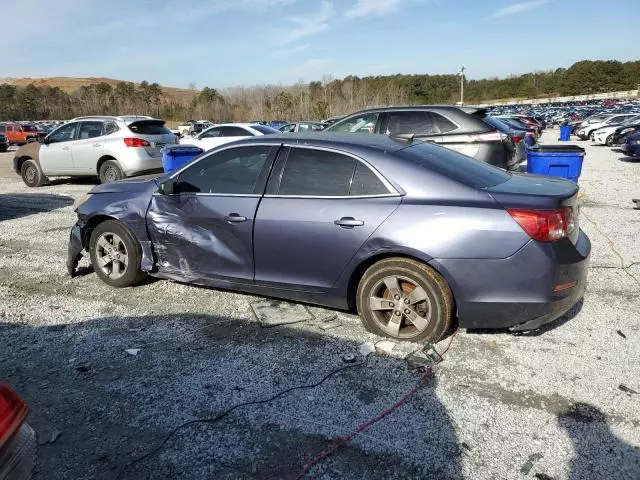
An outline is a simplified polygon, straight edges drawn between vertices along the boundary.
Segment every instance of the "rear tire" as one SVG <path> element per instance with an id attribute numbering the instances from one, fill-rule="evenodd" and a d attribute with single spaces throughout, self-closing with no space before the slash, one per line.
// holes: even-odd
<path id="1" fill-rule="evenodd" d="M 594 141 L 595 137 L 594 133 L 593 131 L 589 133 L 588 138 L 590 141 Z"/>
<path id="2" fill-rule="evenodd" d="M 606 139 L 605 143 L 606 143 L 607 146 L 612 147 L 613 145 L 613 135 L 609 135 Z"/>
<path id="3" fill-rule="evenodd" d="M 89 244 L 89 251 L 92 266 L 100 279 L 112 287 L 122 288 L 134 285 L 145 278 L 146 274 L 140 270 L 140 265 L 142 254 L 140 245 L 124 226 L 119 221 L 109 220 L 98 225 L 92 232 Z"/>
<path id="4" fill-rule="evenodd" d="M 389 337 L 395 340 L 438 342 L 450 328 L 453 318 L 453 296 L 444 278 L 426 264 L 410 259 L 397 257 L 381 260 L 370 267 L 365 273 L 359 283 L 357 293 L 357 308 L 365 328 L 372 333 Z"/>
<path id="5" fill-rule="evenodd" d="M 124 173 L 117 162 L 118 161 L 112 160 L 108 160 L 102 164 L 99 170 L 99 179 L 102 184 L 108 183 L 112 183 L 121 179 L 125 178 Z"/>
<path id="6" fill-rule="evenodd" d="M 46 184 L 48 180 L 46 176 L 43 173 L 38 163 L 31 159 L 28 159 L 22 163 L 21 168 L 21 176 L 25 184 L 29 187 L 38 187 L 42 186 Z"/>

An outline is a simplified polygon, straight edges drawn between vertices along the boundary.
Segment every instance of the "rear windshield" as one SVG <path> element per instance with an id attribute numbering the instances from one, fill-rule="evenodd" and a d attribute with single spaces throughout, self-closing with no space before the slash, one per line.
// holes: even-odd
<path id="1" fill-rule="evenodd" d="M 434 146 L 423 143 L 419 143 L 410 147 L 401 150 L 396 153 L 401 156 L 420 165 L 424 168 L 433 171 L 463 184 L 476 188 L 488 188 L 505 182 L 512 178 L 510 174 L 501 169 L 450 150 L 438 148 L 436 152 Z"/>
<path id="2" fill-rule="evenodd" d="M 22 125 L 22 130 L 25 131 L 37 131 L 36 127 L 32 125 Z"/>
<path id="3" fill-rule="evenodd" d="M 251 128 L 265 135 L 269 134 L 280 133 L 282 133 L 281 132 L 273 128 L 267 126 L 261 125 L 251 125 Z"/>
<path id="4" fill-rule="evenodd" d="M 164 126 L 164 122 L 157 120 L 144 120 L 142 121 L 137 121 L 129 125 L 128 128 L 133 132 L 138 134 L 151 135 L 155 135 L 170 134 L 171 130 Z"/>

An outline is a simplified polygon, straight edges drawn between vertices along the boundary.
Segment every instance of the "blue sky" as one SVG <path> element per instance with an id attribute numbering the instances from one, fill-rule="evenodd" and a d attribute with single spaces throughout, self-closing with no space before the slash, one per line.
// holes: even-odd
<path id="1" fill-rule="evenodd" d="M 80 76 L 101 76 L 136 81 L 156 81 L 162 85 L 224 88 L 237 85 L 284 84 L 321 79 L 325 74 L 335 77 L 403 73 L 455 74 L 464 63 L 469 78 L 499 77 L 536 70 L 565 67 L 580 59 L 640 59 L 640 0 L 395 0 L 13 0 L 2 6 L 3 63 L 0 73 L 3 77 Z"/>

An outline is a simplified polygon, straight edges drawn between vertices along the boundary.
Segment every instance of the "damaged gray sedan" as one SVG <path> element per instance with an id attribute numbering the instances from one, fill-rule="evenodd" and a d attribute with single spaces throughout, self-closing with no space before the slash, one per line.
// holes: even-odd
<path id="1" fill-rule="evenodd" d="M 246 139 L 202 154 L 181 169 L 159 178 L 139 178 L 98 186 L 77 202 L 78 221 L 72 230 L 66 266 L 73 277 L 84 250 L 89 253 L 94 272 L 111 287 L 130 287 L 147 276 L 298 301 L 358 312 L 367 330 L 401 340 L 439 340 L 455 321 L 463 328 L 534 329 L 563 315 L 583 297 L 591 242 L 578 226 L 576 183 L 554 178 L 512 174 L 438 146 L 422 143 L 406 136 L 396 139 L 380 136 L 319 133 Z"/>

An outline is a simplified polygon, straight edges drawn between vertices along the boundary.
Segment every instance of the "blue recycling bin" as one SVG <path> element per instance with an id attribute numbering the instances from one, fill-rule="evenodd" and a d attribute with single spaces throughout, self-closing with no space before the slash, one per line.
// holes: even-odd
<path id="1" fill-rule="evenodd" d="M 196 146 L 178 144 L 165 147 L 161 150 L 163 169 L 165 173 L 169 173 L 181 167 L 197 156 L 201 154 L 204 150 Z"/>
<path id="2" fill-rule="evenodd" d="M 572 127 L 569 125 L 563 125 L 561 126 L 560 127 L 560 141 L 569 141 L 571 136 Z"/>
<path id="3" fill-rule="evenodd" d="M 534 174 L 561 177 L 577 183 L 581 173 L 585 150 L 581 147 L 573 145 L 536 145 L 527 149 L 527 172 Z"/>

